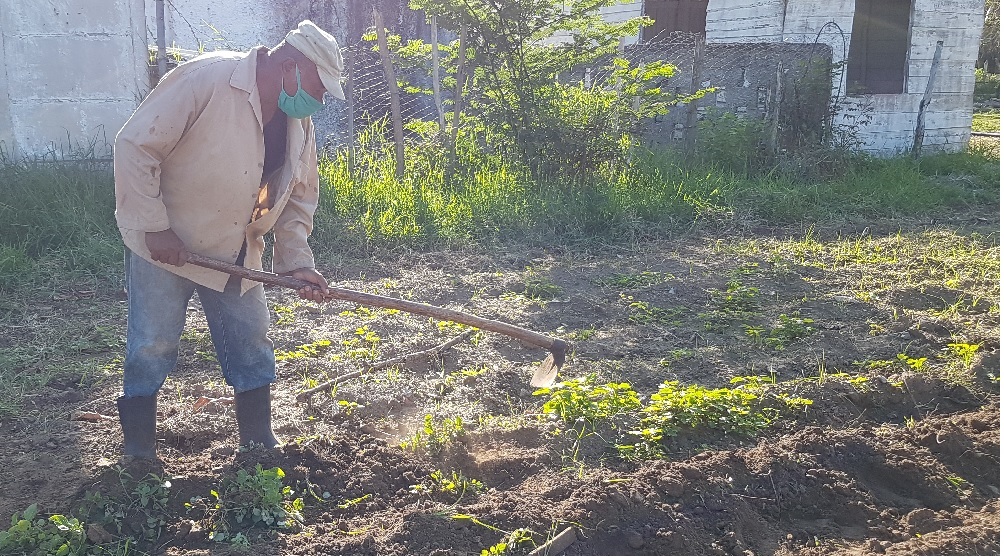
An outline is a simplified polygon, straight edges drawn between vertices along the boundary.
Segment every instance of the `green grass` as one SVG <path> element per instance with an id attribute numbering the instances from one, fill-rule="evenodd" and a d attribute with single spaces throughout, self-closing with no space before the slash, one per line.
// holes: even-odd
<path id="1" fill-rule="evenodd" d="M 818 155 L 829 160 L 825 174 L 808 157 L 786 171 L 784 165 L 754 172 L 730 170 L 727 161 L 685 164 L 672 152 L 638 152 L 629 163 L 607 166 L 588 178 L 535 178 L 525 167 L 467 144 L 452 166 L 447 156 L 433 147 L 409 149 L 405 177 L 396 179 L 390 146 L 379 144 L 336 153 L 319 161 L 322 191 L 312 242 L 319 255 L 394 246 L 443 247 L 482 243 L 511 243 L 514 237 L 528 244 L 575 243 L 594 240 L 630 241 L 665 236 L 696 227 L 758 220 L 780 225 L 848 218 L 936 216 L 999 204 L 999 151 L 976 146 L 964 152 L 931 156 L 918 161 L 906 158 L 883 160 L 841 153 Z M 112 173 L 93 164 L 24 164 L 0 166 L 0 293 L 22 287 L 65 289 L 81 284 L 116 283 L 121 275 L 121 242 L 113 219 L 114 201 Z"/>
<path id="2" fill-rule="evenodd" d="M 114 190 L 110 169 L 86 163 L 45 163 L 41 164 L 9 164 L 0 166 L 0 295 L 8 288 L 18 285 L 38 285 L 39 276 L 65 287 L 82 282 L 93 282 L 98 278 L 121 275 L 122 247 L 114 219 Z"/>
<path id="3" fill-rule="evenodd" d="M 414 153 L 408 157 L 410 167 L 401 180 L 393 178 L 393 161 L 389 155 L 370 152 L 342 153 L 321 162 L 323 207 L 320 211 L 316 245 L 465 244 L 517 237 L 533 243 L 578 241 L 593 238 L 629 240 L 657 236 L 693 226 L 751 217 L 781 225 L 838 218 L 908 217 L 934 215 L 947 210 L 964 211 L 975 205 L 996 205 L 999 201 L 999 154 L 977 147 L 964 152 L 927 157 L 919 162 L 906 158 L 884 160 L 852 155 L 839 175 L 806 179 L 803 172 L 770 171 L 749 175 L 714 166 L 698 168 L 682 164 L 672 153 L 639 154 L 630 165 L 606 171 L 589 179 L 536 181 L 525 170 L 487 155 L 467 160 L 460 171 L 449 173 L 444 160 Z M 962 181 L 945 177 L 966 177 Z"/>
<path id="4" fill-rule="evenodd" d="M 1000 132 L 1000 113 L 999 109 L 985 111 L 977 112 L 973 113 L 973 131 L 982 132 Z"/>
<path id="5" fill-rule="evenodd" d="M 985 72 L 981 69 L 975 69 L 974 103 L 986 102 L 992 99 L 1000 99 L 1000 75 Z"/>

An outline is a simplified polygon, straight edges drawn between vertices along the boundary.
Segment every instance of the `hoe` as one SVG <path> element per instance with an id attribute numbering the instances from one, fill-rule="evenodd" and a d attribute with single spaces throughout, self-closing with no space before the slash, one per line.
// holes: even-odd
<path id="1" fill-rule="evenodd" d="M 329 286 L 326 298 L 347 301 L 363 305 L 393 309 L 459 323 L 509 336 L 548 350 L 549 354 L 535 371 L 530 383 L 534 387 L 548 387 L 552 385 L 565 360 L 565 354 L 569 347 L 568 342 L 509 324 L 479 317 L 468 313 L 411 301 L 341 288 Z M 298 290 L 307 287 L 316 287 L 311 283 L 288 276 L 283 276 L 268 272 L 255 270 L 195 254 L 189 253 L 187 262 L 264 284 L 284 287 Z"/>

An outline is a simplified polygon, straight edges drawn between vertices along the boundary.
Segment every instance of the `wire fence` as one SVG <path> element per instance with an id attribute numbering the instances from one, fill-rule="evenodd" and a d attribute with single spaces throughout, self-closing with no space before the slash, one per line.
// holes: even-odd
<path id="1" fill-rule="evenodd" d="M 697 101 L 676 106 L 667 114 L 650 119 L 644 125 L 643 137 L 648 145 L 693 148 L 702 127 L 700 122 L 712 115 L 728 114 L 736 119 L 763 122 L 768 146 L 775 148 L 805 139 L 789 135 L 806 132 L 806 127 L 825 128 L 829 109 L 832 51 L 823 43 L 707 43 L 702 34 L 672 33 L 633 45 L 622 46 L 616 54 L 605 57 L 589 65 L 574 68 L 561 79 L 588 87 L 608 84 L 614 56 L 626 59 L 633 65 L 663 60 L 676 66 L 676 72 L 658 85 L 682 97 L 704 89 L 714 90 Z M 390 79 L 397 81 L 400 86 L 400 126 L 412 122 L 438 122 L 441 109 L 447 112 L 446 121 L 450 120 L 455 91 L 443 86 L 439 109 L 431 93 L 433 77 L 427 71 L 416 70 L 413 59 L 407 65 L 391 64 L 394 75 L 389 77 L 381 52 L 374 41 L 359 41 L 344 50 L 346 62 L 346 102 L 317 125 L 324 148 L 333 149 L 358 144 L 360 133 L 376 123 L 381 124 L 390 138 L 394 115 Z M 405 132 L 405 142 L 417 140 L 420 135 Z M 811 87 L 813 94 L 810 100 L 806 93 Z M 821 132 L 811 134 L 818 141 Z"/>
<path id="2" fill-rule="evenodd" d="M 662 89 L 683 97 L 705 89 L 713 91 L 696 101 L 675 105 L 668 113 L 643 121 L 640 138 L 650 147 L 662 146 L 692 151 L 706 125 L 702 121 L 727 115 L 737 120 L 762 123 L 766 146 L 772 150 L 822 141 L 833 121 L 832 88 L 842 80 L 834 77 L 831 62 L 833 55 L 830 46 L 818 40 L 812 43 L 708 43 L 703 34 L 673 32 L 619 48 L 617 53 L 572 69 L 560 77 L 567 82 L 580 83 L 585 87 L 609 87 L 614 57 L 624 58 L 633 66 L 662 60 L 676 67 L 675 73 L 658 84 Z M 431 54 L 424 50 L 426 58 L 403 60 L 370 38 L 353 40 L 343 50 L 346 99 L 313 116 L 321 148 L 331 151 L 372 139 L 374 129 L 381 129 L 389 141 L 399 141 L 393 130 L 402 129 L 401 140 L 406 143 L 423 139 L 415 123 L 450 127 L 458 92 L 454 86 L 444 86 L 455 75 L 444 70 L 433 76 Z M 204 48 L 234 48 L 239 42 L 211 25 L 194 25 L 173 0 L 165 0 L 167 7 Z M 170 66 L 199 52 L 171 49 Z M 438 99 L 432 93 L 436 80 L 441 85 Z M 156 66 L 151 63 L 151 77 L 156 80 Z M 466 88 L 460 96 L 474 94 Z M 441 38 L 456 39 L 443 33 Z"/>

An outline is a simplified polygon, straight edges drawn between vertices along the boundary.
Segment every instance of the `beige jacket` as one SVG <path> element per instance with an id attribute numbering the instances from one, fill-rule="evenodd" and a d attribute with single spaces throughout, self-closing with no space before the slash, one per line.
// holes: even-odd
<path id="1" fill-rule="evenodd" d="M 145 233 L 173 229 L 191 252 L 235 263 L 244 242 L 248 245 L 244 265 L 259 270 L 264 249 L 263 235 L 274 228 L 273 271 L 279 273 L 315 266 L 308 242 L 319 190 L 314 131 L 311 119 L 288 118 L 287 151 L 272 209 L 256 221 L 249 222 L 261 185 L 264 157 L 264 133 L 256 78 L 257 48 L 247 53 L 220 52 L 203 55 L 170 71 L 142 103 L 116 136 L 114 155 L 116 219 L 126 246 L 142 257 L 167 270 L 218 291 L 223 291 L 229 275 L 189 264 L 179 267 L 153 262 L 145 242 Z M 242 294 L 256 284 L 244 280 Z"/>

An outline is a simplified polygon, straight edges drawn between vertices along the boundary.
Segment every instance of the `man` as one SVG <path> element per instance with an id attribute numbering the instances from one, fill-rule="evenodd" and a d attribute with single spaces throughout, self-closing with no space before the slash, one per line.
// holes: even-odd
<path id="1" fill-rule="evenodd" d="M 321 108 L 324 92 L 344 100 L 339 78 L 344 66 L 335 38 L 305 20 L 274 49 L 259 47 L 247 53 L 213 52 L 194 59 L 167 73 L 116 136 L 114 160 L 117 222 L 126 246 L 126 286 L 128 294 L 128 329 L 122 396 L 117 400 L 126 456 L 156 458 L 156 394 L 176 364 L 187 306 L 194 292 L 198 292 L 226 383 L 233 387 L 240 442 L 278 446 L 271 424 L 270 385 L 276 380 L 273 346 L 267 335 L 270 318 L 262 285 L 186 263 L 189 251 L 260 270 L 266 232 L 274 230 L 273 271 L 305 280 L 317 286 L 299 291 L 301 298 L 320 301 L 328 286 L 316 269 L 308 242 L 319 191 L 314 130 L 310 114 Z"/>

